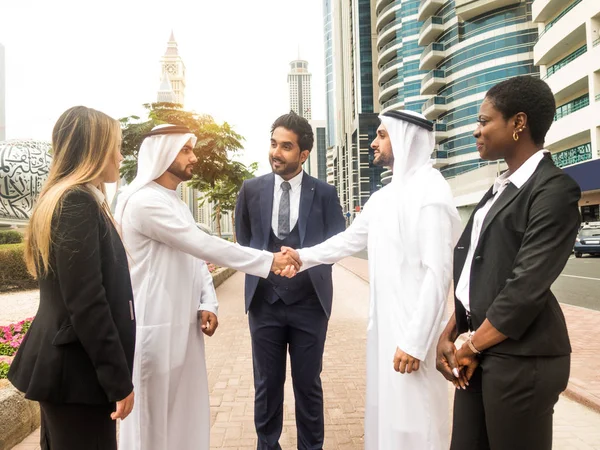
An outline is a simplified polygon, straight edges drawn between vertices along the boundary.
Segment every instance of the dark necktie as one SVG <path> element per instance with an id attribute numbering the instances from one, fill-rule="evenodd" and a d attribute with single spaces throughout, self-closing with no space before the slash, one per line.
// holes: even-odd
<path id="1" fill-rule="evenodd" d="M 290 192 L 291 186 L 289 182 L 285 181 L 281 184 L 282 193 L 281 193 L 278 216 L 278 234 L 279 238 L 284 239 L 289 235 L 290 231 Z"/>

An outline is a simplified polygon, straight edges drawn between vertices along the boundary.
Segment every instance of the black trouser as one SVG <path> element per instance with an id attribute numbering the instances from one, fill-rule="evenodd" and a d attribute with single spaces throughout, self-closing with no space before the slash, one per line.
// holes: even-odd
<path id="1" fill-rule="evenodd" d="M 554 406 L 567 385 L 570 371 L 570 356 L 548 357 L 525 357 L 489 354 L 482 357 L 480 366 L 474 374 L 466 390 L 457 390 L 455 394 L 451 450 L 552 450 L 552 418 Z"/>
<path id="2" fill-rule="evenodd" d="M 117 450 L 116 429 L 116 421 L 112 420 L 110 415 L 115 409 L 114 404 L 99 405 L 61 404 L 40 402 L 41 418 L 41 428 L 40 445 L 42 450 Z"/>
<path id="3" fill-rule="evenodd" d="M 323 446 L 324 434 L 323 394 L 320 376 L 328 319 L 317 297 L 311 297 L 288 306 L 280 300 L 272 304 L 258 298 L 254 299 L 249 311 L 249 320 L 252 342 L 255 394 L 255 425 L 258 437 L 258 450 L 282 449 L 278 442 L 282 431 L 283 417 L 284 386 L 286 374 L 286 361 L 288 346 L 289 350 L 296 408 L 297 442 L 298 449 L 320 450 Z"/>

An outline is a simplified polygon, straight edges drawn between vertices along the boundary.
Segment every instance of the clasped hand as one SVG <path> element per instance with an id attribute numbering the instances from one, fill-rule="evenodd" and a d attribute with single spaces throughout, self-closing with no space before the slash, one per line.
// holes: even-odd
<path id="1" fill-rule="evenodd" d="M 458 350 L 451 340 L 444 339 L 439 342 L 437 348 L 436 368 L 440 373 L 458 389 L 465 389 L 479 364 L 478 356 L 472 352 L 466 343 Z"/>
<path id="2" fill-rule="evenodd" d="M 282 246 L 280 252 L 274 253 L 274 257 L 271 269 L 272 272 L 283 277 L 291 278 L 295 276 L 302 266 L 302 262 L 297 251 L 289 247 Z"/>

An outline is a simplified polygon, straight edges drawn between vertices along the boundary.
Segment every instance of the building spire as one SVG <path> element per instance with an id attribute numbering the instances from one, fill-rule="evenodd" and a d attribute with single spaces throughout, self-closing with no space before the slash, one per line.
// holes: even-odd
<path id="1" fill-rule="evenodd" d="M 172 88 L 168 75 L 167 71 L 164 71 L 160 86 L 158 91 L 157 98 L 157 102 L 163 102 L 176 103 L 176 96 Z"/>
<path id="2" fill-rule="evenodd" d="M 165 56 L 174 56 L 178 55 L 178 45 L 176 41 L 175 40 L 173 30 L 171 30 L 171 34 L 169 40 L 167 44 L 167 49 L 165 53 Z"/>

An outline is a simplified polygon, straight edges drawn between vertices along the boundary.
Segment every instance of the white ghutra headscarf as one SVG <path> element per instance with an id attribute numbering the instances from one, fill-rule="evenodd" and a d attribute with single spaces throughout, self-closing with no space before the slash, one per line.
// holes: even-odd
<path id="1" fill-rule="evenodd" d="M 115 209 L 114 217 L 119 226 L 122 222 L 123 214 L 129 198 L 136 192 L 165 173 L 174 161 L 181 150 L 191 138 L 194 147 L 197 140 L 196 136 L 185 127 L 168 124 L 155 126 L 146 136 L 141 145 L 138 155 L 138 168 L 136 178 L 119 193 Z"/>
<path id="2" fill-rule="evenodd" d="M 391 184 L 395 200 L 392 205 L 396 210 L 399 226 L 400 238 L 405 249 L 403 256 L 408 264 L 418 264 L 420 260 L 418 227 L 421 209 L 427 206 L 438 207 L 449 216 L 452 226 L 451 232 L 454 246 L 459 239 L 462 227 L 460 217 L 454 204 L 452 193 L 448 184 L 439 171 L 433 168 L 431 157 L 435 144 L 433 124 L 422 115 L 412 111 L 389 111 L 379 116 L 389 135 L 394 157 L 393 175 Z"/>

